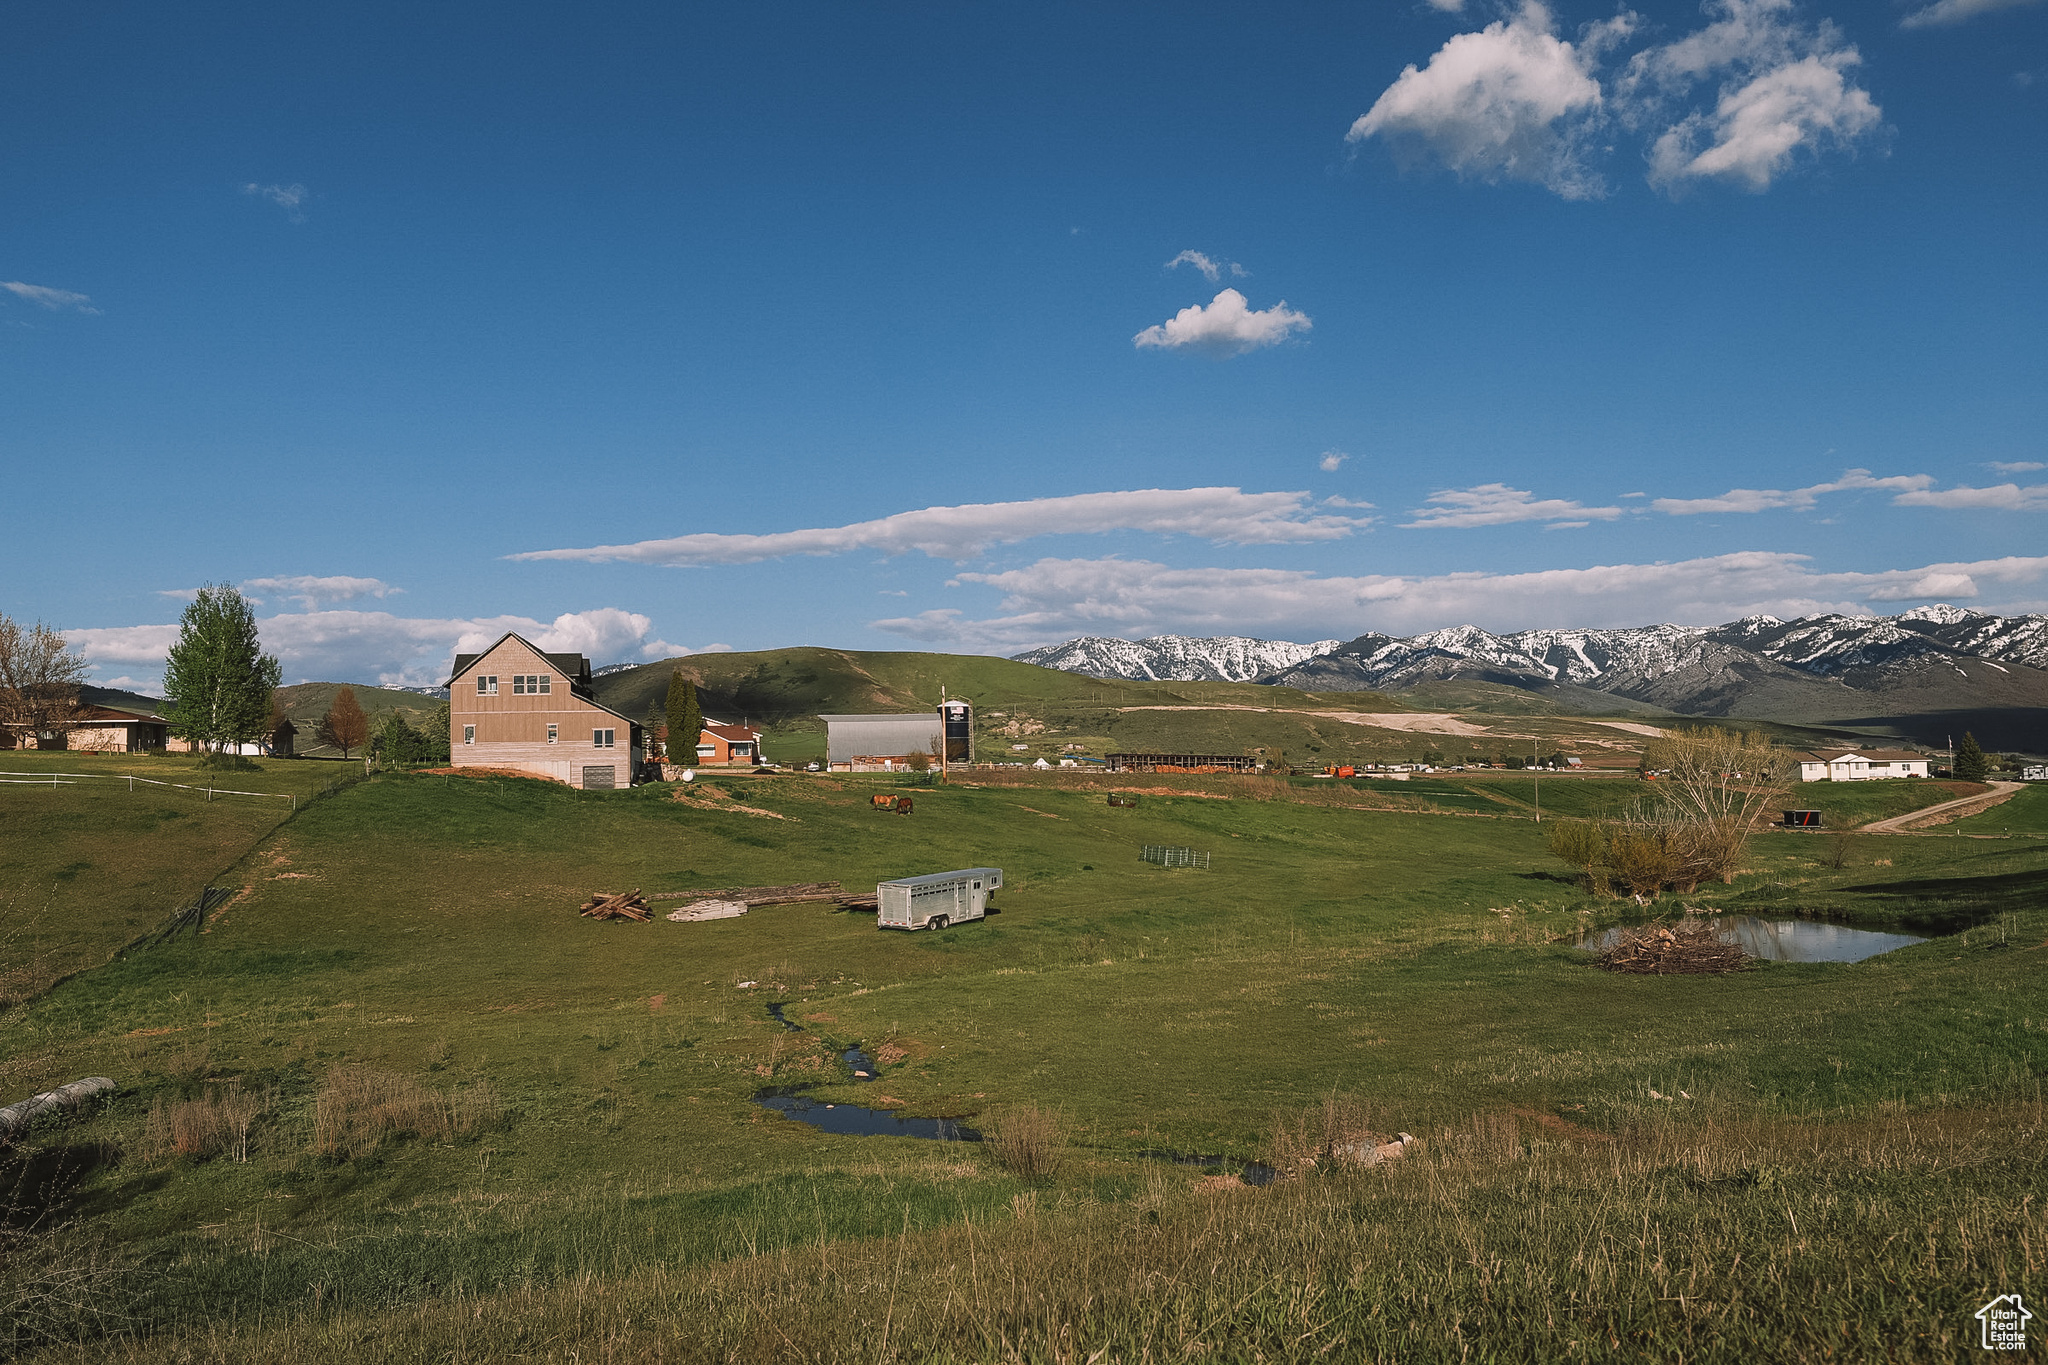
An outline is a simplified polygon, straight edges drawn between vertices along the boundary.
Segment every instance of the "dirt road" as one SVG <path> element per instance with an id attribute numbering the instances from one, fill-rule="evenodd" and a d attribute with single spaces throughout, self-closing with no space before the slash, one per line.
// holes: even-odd
<path id="1" fill-rule="evenodd" d="M 1864 832 L 1895 833 L 1911 832 L 1915 826 L 1933 823 L 1944 823 L 1989 809 L 2010 799 L 2024 787 L 2024 783 L 1996 781 L 1991 783 L 1992 791 L 1942 803 L 1903 815 L 1871 822 L 1859 827 Z"/>

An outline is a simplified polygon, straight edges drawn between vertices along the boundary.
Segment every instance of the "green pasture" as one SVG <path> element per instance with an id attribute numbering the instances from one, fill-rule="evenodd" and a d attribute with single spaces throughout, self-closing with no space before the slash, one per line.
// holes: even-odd
<path id="1" fill-rule="evenodd" d="M 246 769 L 206 770 L 191 756 L 12 751 L 0 756 L 1 802 L 5 817 L 0 836 L 0 1007 L 60 976 L 97 962 L 195 897 L 202 886 L 243 859 L 252 846 L 309 802 L 362 774 L 361 764 L 255 760 Z"/>
<path id="2" fill-rule="evenodd" d="M 1936 828 L 1936 832 L 1972 835 L 2024 834 L 2037 836 L 2048 835 L 2048 783 L 2036 782 L 2028 785 L 2008 800 L 1981 813 Z"/>
<path id="3" fill-rule="evenodd" d="M 0 787 L 8 848 L 15 885 L 63 884 L 63 897 L 8 903 L 8 929 L 61 905 L 124 905 L 122 915 L 62 915 L 77 974 L 0 1016 L 11 1092 L 103 1073 L 123 1089 L 96 1114 L 44 1125 L 0 1161 L 20 1217 L 62 1218 L 136 1273 L 120 1292 L 142 1357 L 232 1359 L 241 1347 L 197 1346 L 225 1318 L 260 1340 L 352 1341 L 362 1359 L 455 1352 L 465 1312 L 515 1325 L 461 1349 L 502 1354 L 535 1322 L 566 1333 L 558 1291 L 601 1281 L 644 1312 L 686 1311 L 662 1277 L 705 1266 L 770 1277 L 792 1255 L 850 1267 L 893 1237 L 913 1262 L 954 1255 L 961 1230 L 1000 1224 L 1009 1239 L 1114 1238 L 1131 1219 L 1173 1237 L 1216 1226 L 1199 1170 L 1146 1159 L 1149 1150 L 1271 1157 L 1275 1121 L 1340 1092 L 1450 1154 L 1475 1132 L 1498 1149 L 1463 1213 L 1413 1213 L 1417 1237 L 1504 1239 L 1523 1189 L 1566 1209 L 1604 1198 L 1597 1162 L 1515 1187 L 1502 1163 L 1564 1145 L 1691 1141 L 1714 1124 L 1742 1126 L 1750 1167 L 1700 1173 L 1738 1196 L 1727 1253 L 1789 1257 L 1758 1181 L 1816 1209 L 1838 1197 L 1805 1135 L 1967 1111 L 1978 1130 L 2035 1132 L 2003 1105 L 2037 1104 L 2048 1057 L 2043 848 L 2037 841 L 1868 836 L 1841 858 L 1819 836 L 1764 834 L 1734 885 L 1703 887 L 1693 904 L 1946 928 L 1949 936 L 1855 966 L 1769 964 L 1728 977 L 1624 977 L 1599 972 L 1571 944 L 1589 928 L 1643 913 L 1582 892 L 1519 808 L 1538 780 L 1517 776 L 1348 784 L 1213 781 L 1120 810 L 1081 785 L 919 787 L 907 818 L 870 808 L 883 783 L 793 776 L 587 794 L 539 781 L 390 774 L 360 782 L 285 819 L 203 799 L 174 819 L 164 798 Z M 881 933 L 869 915 L 791 904 L 713 923 L 593 923 L 574 912 L 589 892 L 879 879 L 984 863 L 1006 869 L 998 916 L 937 934 Z M 769 1085 L 988 1125 L 1021 1103 L 1060 1111 L 1069 1159 L 1049 1185 L 1018 1180 L 974 1147 L 826 1134 L 751 1103 Z M 347 1162 L 313 1152 L 315 1093 L 344 1064 L 395 1072 L 452 1095 L 488 1085 L 504 1112 L 486 1131 L 439 1142 L 399 1138 Z M 1923 1200 L 1903 1185 L 1859 1187 L 1859 1224 L 1836 1222 L 1816 1275 L 1831 1277 L 1881 1242 L 2040 1181 L 2006 1164 Z M 152 1150 L 149 1112 L 235 1081 L 265 1099 L 246 1162 Z M 239 892 L 204 933 L 116 956 L 151 914 L 187 901 L 209 879 Z M 1544 812 L 1600 814 L 1643 783 L 1542 778 Z M 1248 1212 L 1242 1234 L 1322 1275 L 1278 1223 Z M 1211 854 L 1208 870 L 1169 870 L 1139 861 L 1143 844 L 1185 845 Z M 1608 1212 L 1665 1226 L 1678 1204 L 1631 1189 Z M 1317 1218 L 1409 1217 L 1368 1191 Z M 856 1042 L 885 1059 L 874 1082 L 853 1082 L 837 1053 Z M 1453 1276 L 1448 1311 L 1490 1321 L 1475 1283 Z M 1352 787 L 1428 809 L 1371 811 L 1332 803 Z M 246 777 L 281 785 L 334 767 L 277 763 Z M 1634 1270 L 1601 1312 L 1637 1312 Z M 1862 1331 L 1898 1306 L 1852 1298 Z M 786 1285 L 792 1325 L 824 1309 Z M 1279 1358 L 1249 1319 L 1232 1339 Z M 1679 1178 L 1675 1156 L 1645 1185 Z"/>

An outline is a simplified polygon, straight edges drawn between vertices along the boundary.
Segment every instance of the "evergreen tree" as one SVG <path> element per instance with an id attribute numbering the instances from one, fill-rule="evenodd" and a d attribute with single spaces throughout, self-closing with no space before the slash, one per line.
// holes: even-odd
<path id="1" fill-rule="evenodd" d="M 265 734 L 272 712 L 272 693 L 281 681 L 281 666 L 275 656 L 262 654 L 253 610 L 233 586 L 204 586 L 182 615 L 179 636 L 168 654 L 164 685 L 170 704 L 172 734 L 208 749 L 218 750 L 255 739 Z"/>
<path id="2" fill-rule="evenodd" d="M 677 670 L 672 673 L 666 701 L 666 713 L 668 725 L 667 752 L 671 763 L 689 764 L 695 762 L 697 745 L 703 728 L 703 718 L 695 684 Z"/>
<path id="3" fill-rule="evenodd" d="M 343 758 L 349 757 L 353 749 L 360 747 L 368 740 L 370 733 L 368 718 L 354 697 L 352 688 L 343 686 L 317 728 L 316 735 L 322 744 L 341 750 Z"/>
<path id="4" fill-rule="evenodd" d="M 1989 760 L 1971 733 L 1966 732 L 1963 741 L 1956 749 L 1952 765 L 1952 772 L 1957 779 L 1976 782 L 1984 781 L 1989 769 Z"/>
<path id="5" fill-rule="evenodd" d="M 647 756 L 650 761 L 665 757 L 665 742 L 661 735 L 666 726 L 666 715 L 663 704 L 651 701 L 642 726 Z"/>

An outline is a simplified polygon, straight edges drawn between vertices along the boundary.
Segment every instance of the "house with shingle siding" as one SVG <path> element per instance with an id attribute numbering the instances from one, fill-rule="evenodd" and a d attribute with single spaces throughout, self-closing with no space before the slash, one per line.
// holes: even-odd
<path id="1" fill-rule="evenodd" d="M 595 700 L 590 662 L 582 654 L 545 652 L 515 633 L 508 633 L 480 654 L 456 654 L 449 688 L 451 766 L 507 768 L 553 779 L 581 789 L 627 788 L 639 769 L 643 738 L 640 725 Z"/>

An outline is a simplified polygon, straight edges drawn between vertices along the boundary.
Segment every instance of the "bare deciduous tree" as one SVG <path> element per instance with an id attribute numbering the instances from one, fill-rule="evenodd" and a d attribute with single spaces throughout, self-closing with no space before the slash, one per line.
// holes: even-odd
<path id="1" fill-rule="evenodd" d="M 0 726 L 22 738 L 51 743 L 81 717 L 79 691 L 86 673 L 86 662 L 69 651 L 62 636 L 39 621 L 27 629 L 0 613 Z"/>

